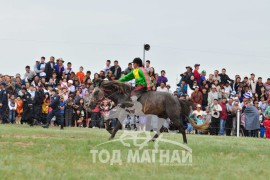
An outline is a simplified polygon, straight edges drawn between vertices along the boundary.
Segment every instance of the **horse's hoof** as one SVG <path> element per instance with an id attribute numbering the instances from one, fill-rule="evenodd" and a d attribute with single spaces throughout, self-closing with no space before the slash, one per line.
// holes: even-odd
<path id="1" fill-rule="evenodd" d="M 155 142 L 156 139 L 152 139 L 147 142 Z"/>
<path id="2" fill-rule="evenodd" d="M 115 137 L 110 137 L 109 140 L 113 140 L 114 138 Z"/>

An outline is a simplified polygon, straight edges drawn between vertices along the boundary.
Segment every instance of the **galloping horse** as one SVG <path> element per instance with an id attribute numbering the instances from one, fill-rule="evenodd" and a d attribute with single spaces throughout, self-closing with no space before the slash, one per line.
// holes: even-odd
<path id="1" fill-rule="evenodd" d="M 190 106 L 192 106 L 191 102 L 185 100 L 181 100 L 176 97 L 171 95 L 170 93 L 162 92 L 149 91 L 142 94 L 137 101 L 142 104 L 142 111 L 144 114 L 155 115 L 159 117 L 165 119 L 169 118 L 171 122 L 182 134 L 184 143 L 187 143 L 187 140 L 185 130 L 183 126 L 183 122 L 180 117 L 180 113 L 181 114 L 186 117 L 195 129 L 203 131 L 209 127 L 209 122 L 207 121 L 201 125 L 197 125 L 192 118 L 189 117 L 190 111 Z M 132 89 L 130 85 L 117 81 L 112 81 L 100 80 L 100 85 L 94 89 L 90 103 L 92 107 L 96 107 L 95 106 L 106 98 L 110 99 L 116 104 L 123 103 L 130 100 L 130 96 Z M 111 139 L 115 137 L 115 135 L 121 126 L 121 123 L 118 121 L 115 127 L 111 132 L 107 125 L 107 131 L 111 133 Z M 159 135 L 159 133 L 156 133 L 152 140 L 154 141 Z M 162 133 L 162 128 L 159 132 Z"/>

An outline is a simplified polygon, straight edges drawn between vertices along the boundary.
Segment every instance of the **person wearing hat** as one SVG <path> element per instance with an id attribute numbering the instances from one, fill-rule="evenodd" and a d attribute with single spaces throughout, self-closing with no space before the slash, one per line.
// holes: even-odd
<path id="1" fill-rule="evenodd" d="M 7 123 L 7 114 L 6 114 L 8 106 L 8 94 L 5 87 L 6 87 L 6 83 L 5 82 L 1 82 L 0 85 L 0 111 L 2 118 L 2 123 Z"/>
<path id="2" fill-rule="evenodd" d="M 199 72 L 200 64 L 195 64 L 194 67 L 195 68 L 193 73 L 194 73 L 195 80 L 196 80 L 199 85 L 200 80 L 200 76 L 201 76 Z"/>
<path id="3" fill-rule="evenodd" d="M 47 122 L 46 124 L 41 127 L 45 128 L 49 128 L 50 123 L 52 118 L 55 116 L 56 118 L 57 123 L 61 126 L 61 129 L 64 129 L 64 124 L 63 119 L 61 115 L 61 109 L 59 108 L 60 104 L 60 99 L 56 89 L 53 89 L 51 93 L 51 100 L 52 98 L 50 105 L 48 107 L 52 108 L 52 111 L 50 112 L 49 113 L 46 120 Z"/>
<path id="4" fill-rule="evenodd" d="M 134 68 L 131 72 L 119 79 L 120 82 L 125 82 L 129 81 L 133 79 L 135 79 L 136 83 L 136 88 L 131 92 L 131 96 L 135 96 L 138 98 L 141 94 L 142 93 L 146 91 L 150 91 L 152 86 L 152 84 L 149 76 L 147 72 L 143 67 L 142 64 L 142 60 L 139 58 L 135 58 L 132 63 Z"/>
<path id="5" fill-rule="evenodd" d="M 58 58 L 60 59 L 57 59 L 57 62 L 54 68 L 57 76 L 56 75 L 57 81 L 58 82 L 62 79 L 63 79 L 64 76 L 65 78 L 65 69 L 63 63 L 65 62 L 62 58 Z"/>
<path id="6" fill-rule="evenodd" d="M 202 70 L 199 83 L 199 86 L 201 86 L 203 81 L 206 80 L 206 71 L 204 70 Z"/>
<path id="7" fill-rule="evenodd" d="M 34 124 L 33 115 L 33 101 L 31 97 L 31 94 L 28 92 L 26 87 L 23 87 L 21 91 L 22 93 L 21 100 L 22 98 L 23 104 L 23 112 L 21 120 L 21 122 L 25 122 L 29 124 L 31 126 L 35 125 Z"/>
<path id="8" fill-rule="evenodd" d="M 178 84 L 176 85 L 179 86 L 180 86 L 182 81 L 184 80 L 186 83 L 186 84 L 190 84 L 191 78 L 190 80 L 191 76 L 193 76 L 192 70 L 194 70 L 189 66 L 187 66 L 186 69 L 187 71 L 184 73 L 180 74 L 181 79 L 180 80 Z"/>
<path id="9" fill-rule="evenodd" d="M 34 119 L 38 121 L 40 124 L 42 121 L 42 108 L 43 100 L 45 96 L 44 89 L 43 91 L 43 86 L 44 85 L 40 84 L 39 83 L 38 88 L 35 92 L 34 101 Z"/>

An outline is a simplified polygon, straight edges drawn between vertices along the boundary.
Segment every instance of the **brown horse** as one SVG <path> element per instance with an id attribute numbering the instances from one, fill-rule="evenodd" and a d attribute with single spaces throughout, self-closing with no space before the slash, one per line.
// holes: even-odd
<path id="1" fill-rule="evenodd" d="M 183 126 L 183 122 L 179 115 L 181 114 L 188 119 L 195 129 L 202 131 L 206 130 L 210 126 L 208 121 L 201 125 L 197 125 L 192 118 L 189 117 L 190 111 L 190 106 L 192 106 L 191 102 L 185 100 L 181 100 L 176 97 L 171 95 L 170 93 L 162 92 L 149 91 L 144 93 L 140 96 L 138 100 L 142 105 L 142 112 L 147 115 L 156 115 L 157 117 L 166 119 L 169 118 L 171 122 L 182 134 L 184 143 L 187 143 L 187 140 L 185 130 Z M 101 81 L 100 86 L 95 88 L 92 95 L 91 102 L 91 107 L 95 107 L 95 106 L 106 98 L 111 99 L 116 104 L 121 104 L 125 102 L 130 100 L 130 96 L 132 89 L 130 85 L 117 81 Z M 111 134 L 111 138 L 114 138 L 117 132 L 121 126 L 121 124 L 118 120 L 116 127 L 111 131 L 107 129 Z M 159 133 L 156 133 L 152 140 L 154 141 L 159 135 Z M 162 128 L 159 132 L 162 133 Z"/>

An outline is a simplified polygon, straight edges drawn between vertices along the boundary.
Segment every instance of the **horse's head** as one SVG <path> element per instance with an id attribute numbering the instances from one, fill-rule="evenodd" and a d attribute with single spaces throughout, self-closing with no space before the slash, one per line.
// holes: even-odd
<path id="1" fill-rule="evenodd" d="M 105 98 L 104 93 L 99 87 L 97 87 L 93 90 L 90 102 L 90 105 L 91 109 L 94 109 L 97 105 L 98 104 L 102 102 Z"/>

